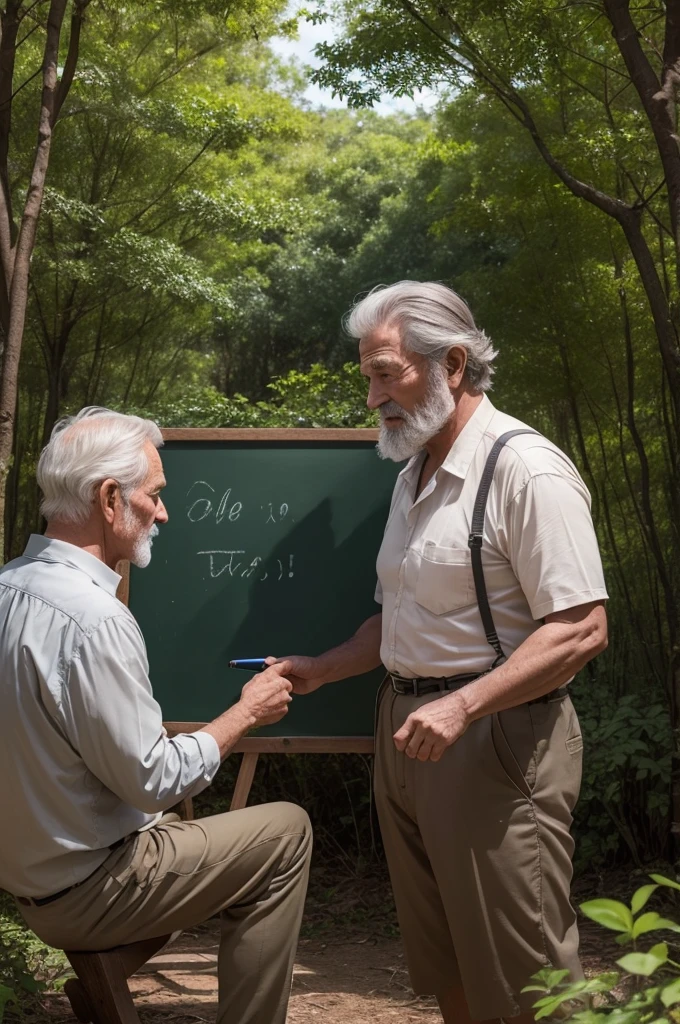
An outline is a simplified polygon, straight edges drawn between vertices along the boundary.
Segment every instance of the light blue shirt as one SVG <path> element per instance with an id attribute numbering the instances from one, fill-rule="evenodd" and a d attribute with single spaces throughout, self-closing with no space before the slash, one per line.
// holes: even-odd
<path id="1" fill-rule="evenodd" d="M 152 695 L 145 644 L 134 617 L 115 596 L 120 577 L 97 558 L 71 544 L 33 534 L 24 553 L 0 570 L 0 816 L 4 828 L 0 848 L 0 887 L 14 894 L 38 897 L 54 893 L 85 879 L 107 858 L 111 843 L 154 822 L 158 813 L 203 790 L 212 780 L 221 762 L 216 740 L 204 731 L 168 738 L 163 727 L 161 708 Z"/>

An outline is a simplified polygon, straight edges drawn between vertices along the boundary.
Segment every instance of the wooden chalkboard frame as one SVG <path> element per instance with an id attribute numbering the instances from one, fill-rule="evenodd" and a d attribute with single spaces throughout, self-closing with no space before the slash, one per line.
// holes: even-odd
<path id="1" fill-rule="evenodd" d="M 239 809 L 246 806 L 260 753 L 351 753 L 374 754 L 374 737 L 270 737 L 244 736 L 230 751 L 243 754 L 229 810 Z M 162 428 L 163 441 L 223 441 L 274 442 L 284 444 L 291 441 L 335 442 L 378 442 L 378 430 L 371 428 Z M 122 578 L 117 593 L 118 598 L 128 607 L 129 601 L 129 563 L 119 563 L 118 570 Z M 203 727 L 207 722 L 165 722 L 165 727 L 170 735 L 195 731 Z M 183 807 L 184 817 L 192 817 L 191 800 L 186 800 Z"/>

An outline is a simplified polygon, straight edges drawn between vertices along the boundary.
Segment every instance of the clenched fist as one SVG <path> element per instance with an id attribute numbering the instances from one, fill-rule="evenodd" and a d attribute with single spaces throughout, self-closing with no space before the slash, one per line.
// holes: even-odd
<path id="1" fill-rule="evenodd" d="M 240 702 L 241 707 L 254 719 L 254 725 L 261 726 L 276 724 L 286 714 L 291 700 L 292 684 L 287 677 L 290 672 L 291 664 L 288 660 L 269 665 L 263 672 L 256 675 L 243 687 Z"/>

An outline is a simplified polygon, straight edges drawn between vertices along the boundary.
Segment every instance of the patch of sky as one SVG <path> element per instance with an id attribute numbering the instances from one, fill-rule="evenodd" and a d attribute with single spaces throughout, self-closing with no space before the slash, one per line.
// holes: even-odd
<path id="1" fill-rule="evenodd" d="M 301 17 L 298 22 L 298 39 L 290 39 L 280 36 L 274 37 L 268 41 L 273 52 L 282 60 L 294 60 L 301 66 L 318 67 L 320 62 L 314 53 L 314 48 L 318 43 L 330 41 L 337 35 L 330 19 L 324 23 L 314 24 Z M 381 115 L 387 115 L 399 112 L 414 114 L 420 109 L 428 112 L 434 109 L 438 101 L 438 96 L 434 91 L 427 89 L 417 91 L 413 98 L 383 95 L 380 101 L 371 108 Z M 345 108 L 345 101 L 332 95 L 331 91 L 309 82 L 303 94 L 306 101 L 314 108 Z"/>

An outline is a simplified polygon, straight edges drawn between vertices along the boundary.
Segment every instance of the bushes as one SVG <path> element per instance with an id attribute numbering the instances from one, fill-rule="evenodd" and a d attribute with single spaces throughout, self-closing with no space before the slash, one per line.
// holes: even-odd
<path id="1" fill-rule="evenodd" d="M 638 866 L 671 855 L 668 848 L 672 735 L 668 710 L 660 695 L 636 692 L 618 696 L 607 678 L 596 672 L 584 672 L 573 685 L 573 698 L 582 727 L 584 739 L 584 770 L 581 796 L 576 811 L 577 867 L 588 865 L 595 867 L 629 858 Z"/>
<path id="2" fill-rule="evenodd" d="M 672 1010 L 680 1003 L 680 965 L 672 958 L 677 956 L 666 941 L 656 942 L 644 951 L 639 948 L 638 939 L 647 944 L 649 935 L 659 932 L 680 933 L 680 925 L 656 911 L 645 909 L 651 896 L 660 888 L 680 890 L 679 883 L 654 873 L 652 883 L 641 887 L 634 893 L 629 906 L 619 901 L 605 898 L 592 900 L 580 905 L 584 914 L 604 927 L 617 933 L 616 940 L 621 946 L 629 946 L 633 948 L 615 961 L 624 973 L 624 995 L 618 998 L 613 992 L 622 980 L 622 973 L 614 971 L 603 972 L 586 980 L 570 981 L 567 976 L 569 972 L 548 967 L 534 975 L 535 984 L 525 987 L 525 992 L 536 991 L 541 995 L 534 1005 L 537 1020 L 554 1017 L 564 1021 L 568 1019 L 585 1024 L 663 1024 L 667 1019 L 677 1020 L 677 1011 Z M 592 1006 L 586 1003 L 592 996 Z"/>
<path id="3" fill-rule="evenodd" d="M 69 970 L 64 954 L 47 946 L 28 930 L 16 908 L 12 897 L 0 891 L 0 1023 L 6 1017 L 24 1018 L 26 1012 L 37 1000 L 39 994 L 49 988 L 58 988 L 62 986 Z"/>
<path id="4" fill-rule="evenodd" d="M 164 427 L 184 426 L 201 427 L 352 427 L 375 426 L 378 418 L 366 408 L 367 386 L 357 363 L 348 363 L 335 372 L 315 363 L 306 374 L 293 369 L 286 376 L 275 377 L 267 387 L 273 392 L 272 400 L 252 402 L 242 395 L 227 397 L 211 386 L 193 386 L 185 388 L 179 398 L 174 390 L 140 413 L 156 419 Z M 126 407 L 120 411 L 134 411 Z"/>
<path id="5" fill-rule="evenodd" d="M 263 755 L 259 760 L 249 802 L 253 804 L 282 800 L 286 800 L 301 804 L 309 813 L 314 825 L 316 858 L 343 874 L 359 874 L 382 866 L 383 858 L 375 809 L 372 802 L 372 759 L 363 755 L 347 754 L 293 755 Z M 212 785 L 194 800 L 196 816 L 228 811 L 239 764 L 239 757 L 226 758 Z"/>

